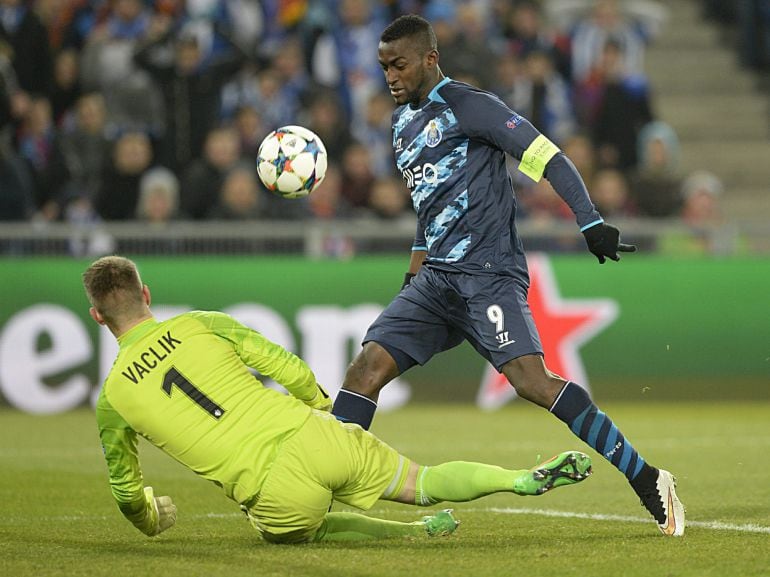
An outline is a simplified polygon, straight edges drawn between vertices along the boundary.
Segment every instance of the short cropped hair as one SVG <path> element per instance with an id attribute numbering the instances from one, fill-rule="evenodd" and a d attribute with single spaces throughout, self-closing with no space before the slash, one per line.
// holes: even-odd
<path id="1" fill-rule="evenodd" d="M 379 40 L 384 43 L 392 42 L 407 37 L 413 38 L 421 52 L 426 53 L 432 50 L 437 50 L 437 41 L 435 33 L 430 23 L 420 16 L 412 14 L 400 16 L 384 29 Z"/>
<path id="2" fill-rule="evenodd" d="M 134 262 L 126 258 L 118 256 L 105 256 L 93 262 L 83 274 L 83 283 L 88 298 L 92 305 L 110 325 L 140 311 L 144 305 L 143 294 L 143 285 Z"/>

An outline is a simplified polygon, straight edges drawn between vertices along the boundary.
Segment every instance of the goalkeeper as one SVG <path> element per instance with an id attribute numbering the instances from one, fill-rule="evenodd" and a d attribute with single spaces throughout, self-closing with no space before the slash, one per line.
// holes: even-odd
<path id="1" fill-rule="evenodd" d="M 159 323 L 150 312 L 150 293 L 132 261 L 114 255 L 97 260 L 82 274 L 93 320 L 108 327 L 118 340 L 120 350 L 97 401 L 96 414 L 113 495 L 123 515 L 145 534 L 152 537 L 175 525 L 177 509 L 169 496 L 155 496 L 153 489 L 144 485 L 136 447 L 140 435 L 201 476 L 219 485 L 227 496 L 239 504 L 262 537 L 272 543 L 296 543 L 326 540 L 350 540 L 406 536 L 434 536 L 452 533 L 458 525 L 449 509 L 410 524 L 373 518 L 355 513 L 327 512 L 333 499 L 362 510 L 370 509 L 379 498 L 426 507 L 442 501 L 467 501 L 500 491 L 532 496 L 585 479 L 592 471 L 589 457 L 577 451 L 565 452 L 530 470 L 510 470 L 485 464 L 456 461 L 428 467 L 414 463 L 357 425 L 341 423 L 328 413 L 332 402 L 304 361 L 223 313 L 194 311 Z M 286 386 L 290 397 L 264 387 L 249 371 L 250 367 Z"/>

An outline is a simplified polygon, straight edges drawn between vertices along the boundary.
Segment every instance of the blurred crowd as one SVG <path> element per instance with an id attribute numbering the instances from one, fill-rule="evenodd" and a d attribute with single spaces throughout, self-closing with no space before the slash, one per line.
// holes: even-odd
<path id="1" fill-rule="evenodd" d="M 563 149 L 578 167 L 598 207 L 607 218 L 640 216 L 717 219 L 721 184 L 712 174 L 681 175 L 678 161 L 679 143 L 673 128 L 655 115 L 654 92 L 644 72 L 645 51 L 665 23 L 665 3 L 647 0 L 0 0 L 0 220 L 85 222 L 131 220 L 159 225 L 178 219 L 330 219 L 366 215 L 395 220 L 411 214 L 410 198 L 392 162 L 390 119 L 393 108 L 377 58 L 378 37 L 385 26 L 400 13 L 420 13 L 432 22 L 438 37 L 441 67 L 446 75 L 495 92 Z M 330 165 L 324 183 L 306 200 L 285 201 L 266 191 L 257 178 L 254 161 L 259 143 L 271 130 L 286 124 L 300 124 L 318 133 L 329 151 Z M 574 218 L 546 181 L 535 185 L 522 176 L 516 184 L 522 219 L 543 222 Z"/>
<path id="2" fill-rule="evenodd" d="M 761 73 L 770 71 L 770 0 L 739 0 L 728 2 L 721 0 L 700 0 L 703 7 L 703 12 L 705 16 L 728 31 L 727 40 L 735 49 L 738 53 L 741 61 L 744 65 Z"/>

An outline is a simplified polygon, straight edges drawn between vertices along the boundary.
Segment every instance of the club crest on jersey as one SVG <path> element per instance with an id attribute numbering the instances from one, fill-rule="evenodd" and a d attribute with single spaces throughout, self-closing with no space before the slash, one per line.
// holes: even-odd
<path id="1" fill-rule="evenodd" d="M 519 115 L 515 113 L 514 114 L 514 115 L 506 121 L 506 127 L 510 129 L 514 129 L 515 128 L 522 122 L 523 118 Z"/>
<path id="2" fill-rule="evenodd" d="M 435 120 L 431 120 L 426 128 L 426 145 L 431 148 L 436 147 L 441 141 L 442 137 L 442 133 L 439 128 L 438 124 Z"/>

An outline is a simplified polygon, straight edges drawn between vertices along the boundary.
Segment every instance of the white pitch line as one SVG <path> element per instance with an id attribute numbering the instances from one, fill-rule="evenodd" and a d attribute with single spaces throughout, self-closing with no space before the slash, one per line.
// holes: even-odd
<path id="1" fill-rule="evenodd" d="M 557 518 L 571 518 L 598 521 L 642 523 L 648 524 L 652 522 L 651 518 L 609 514 L 584 513 L 543 509 L 521 508 L 507 508 L 491 507 L 489 508 L 465 508 L 458 510 L 460 516 L 463 512 L 478 513 L 491 513 L 511 515 L 527 515 Z M 687 519 L 687 527 L 695 527 L 713 530 L 732 531 L 746 533 L 770 534 L 770 527 L 754 524 L 738 524 L 715 521 L 700 521 Z M 110 517 L 99 515 L 67 515 L 65 516 L 35 517 L 39 520 L 53 522 L 64 522 L 96 520 L 106 520 Z M 192 519 L 240 518 L 244 517 L 243 513 L 215 513 L 211 512 L 185 515 L 185 517 Z M 367 514 L 386 514 L 391 511 L 384 509 L 369 510 Z M 418 509 L 420 513 L 431 512 L 426 509 Z"/>
<path id="2" fill-rule="evenodd" d="M 632 516 L 605 514 L 595 514 L 563 511 L 522 508 L 488 508 L 475 510 L 471 509 L 464 509 L 468 511 L 493 512 L 502 514 L 533 515 L 561 518 L 573 518 L 603 521 L 612 521 L 642 523 L 650 523 L 652 519 Z M 696 527 L 714 530 L 736 531 L 738 532 L 770 534 L 770 527 L 753 524 L 737 524 L 714 521 L 698 521 L 689 519 L 685 522 L 687 527 Z"/>

